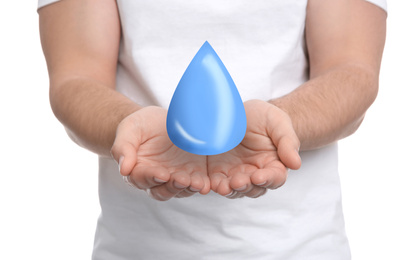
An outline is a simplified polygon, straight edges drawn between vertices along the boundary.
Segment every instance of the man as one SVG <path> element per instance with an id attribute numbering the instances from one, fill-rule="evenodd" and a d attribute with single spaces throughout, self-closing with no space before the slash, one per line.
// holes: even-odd
<path id="1" fill-rule="evenodd" d="M 363 0 L 253 1 L 195 1 L 63 0 L 39 9 L 41 38 L 49 70 L 51 107 L 75 142 L 99 155 L 101 215 L 98 222 L 93 259 L 350 259 L 350 253 L 344 232 L 337 167 L 337 141 L 353 133 L 359 126 L 365 113 L 377 95 L 379 70 L 385 38 L 385 2 L 376 0 L 375 5 Z M 248 123 L 246 135 L 241 144 L 225 154 L 205 157 L 184 152 L 171 143 L 165 129 L 166 109 L 178 80 L 201 44 L 207 40 L 211 43 L 232 75 L 244 101 Z M 40 1 L 40 7 L 54 1 Z M 123 178 L 135 189 L 124 185 Z"/>

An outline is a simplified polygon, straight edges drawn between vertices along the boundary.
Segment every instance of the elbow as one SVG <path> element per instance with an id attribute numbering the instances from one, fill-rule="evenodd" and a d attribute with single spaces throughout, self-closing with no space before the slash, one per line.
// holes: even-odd
<path id="1" fill-rule="evenodd" d="M 68 127 L 69 122 L 68 115 L 68 111 L 70 108 L 68 103 L 68 99 L 65 97 L 64 88 L 54 84 L 50 84 L 49 95 L 50 106 L 52 111 L 54 115 L 63 126 L 69 138 L 76 144 L 81 145 L 80 141 L 76 134 Z"/>
<path id="2" fill-rule="evenodd" d="M 366 89 L 366 98 L 367 96 L 366 104 L 365 113 L 369 108 L 375 101 L 378 95 L 379 89 L 379 77 L 378 73 L 377 75 L 374 74 L 370 76 L 372 78 L 369 80 L 369 84 L 367 84 Z"/>
<path id="3" fill-rule="evenodd" d="M 50 83 L 49 94 L 49 100 L 51 109 L 55 117 L 63 124 L 64 114 L 64 106 L 66 105 L 63 98 L 63 94 L 59 87 L 56 84 Z"/>
<path id="4" fill-rule="evenodd" d="M 65 132 L 66 130 L 67 135 L 74 143 L 83 148 L 85 148 L 81 142 L 80 141 L 76 134 L 72 132 L 69 128 L 65 127 Z"/>
<path id="5" fill-rule="evenodd" d="M 352 122 L 346 127 L 346 131 L 343 134 L 340 139 L 342 139 L 352 135 L 358 130 L 364 120 L 365 116 L 365 113 L 358 118 Z"/>
<path id="6" fill-rule="evenodd" d="M 379 76 L 378 72 L 374 70 L 367 67 L 362 66 L 358 68 L 357 73 L 355 74 L 357 78 L 356 83 L 360 91 L 353 91 L 359 95 L 353 99 L 359 101 L 357 102 L 355 101 L 352 106 L 351 110 L 353 110 L 352 119 L 347 122 L 342 138 L 344 138 L 353 134 L 358 130 L 364 120 L 366 114 L 368 110 L 375 101 L 378 95 L 379 87 Z"/>

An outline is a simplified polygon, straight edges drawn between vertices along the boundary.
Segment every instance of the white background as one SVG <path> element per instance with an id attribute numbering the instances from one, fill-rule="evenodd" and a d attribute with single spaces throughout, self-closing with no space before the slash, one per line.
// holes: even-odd
<path id="1" fill-rule="evenodd" d="M 60 124 L 54 117 L 49 107 L 47 72 L 39 41 L 36 1 L 3 1 L 0 10 L 0 141 L 0 259 L 90 259 L 96 220 L 100 211 L 97 193 L 97 169 L 96 156 L 78 147 L 69 140 Z M 380 92 L 375 104 L 371 107 L 363 124 L 357 133 L 340 143 L 340 166 L 347 231 L 350 241 L 354 260 L 388 259 L 419 260 L 419 168 L 418 164 L 419 128 L 419 64 L 419 5 L 417 1 L 399 0 L 389 0 L 388 34 L 382 67 Z"/>

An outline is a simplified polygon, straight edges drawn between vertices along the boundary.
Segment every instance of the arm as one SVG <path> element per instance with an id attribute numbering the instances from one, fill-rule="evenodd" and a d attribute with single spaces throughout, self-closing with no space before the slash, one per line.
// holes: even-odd
<path id="1" fill-rule="evenodd" d="M 365 112 L 375 99 L 378 89 L 378 79 L 382 54 L 385 40 L 386 20 L 386 12 L 378 7 L 363 0 L 345 0 L 341 1 L 329 0 L 309 0 L 307 9 L 306 36 L 310 66 L 310 80 L 288 95 L 269 101 L 289 114 L 301 143 L 301 150 L 306 150 L 318 148 L 345 137 L 356 131 L 363 119 Z"/>
<path id="2" fill-rule="evenodd" d="M 241 144 L 231 151 L 222 155 L 208 158 L 208 168 L 212 189 L 222 195 L 232 198 L 245 196 L 256 197 L 263 195 L 267 189 L 276 189 L 286 182 L 287 168 L 298 169 L 302 163 L 297 150 L 307 150 L 321 147 L 353 133 L 360 124 L 367 109 L 373 102 L 377 93 L 379 68 L 384 44 L 386 15 L 383 10 L 362 0 L 309 0 L 307 11 L 306 38 L 310 63 L 310 80 L 288 95 L 270 101 L 271 104 L 258 100 L 245 102 L 248 125 L 247 133 Z"/>
<path id="3" fill-rule="evenodd" d="M 117 127 L 121 120 L 141 107 L 119 93 L 115 91 L 115 81 L 120 35 L 119 17 L 116 2 L 112 0 L 74 0 L 70 1 L 64 0 L 39 9 L 40 32 L 42 44 L 48 67 L 50 79 L 50 100 L 52 109 L 57 118 L 62 122 L 70 136 L 76 143 L 102 156 L 110 156 L 110 151 L 114 140 Z"/>
<path id="4" fill-rule="evenodd" d="M 50 94 L 51 106 L 56 116 L 62 122 L 70 136 L 76 143 L 102 156 L 113 156 L 119 163 L 120 173 L 129 179 L 133 185 L 140 189 L 147 190 L 152 197 L 159 200 L 167 200 L 173 197 L 187 197 L 199 192 L 206 195 L 210 190 L 210 185 L 206 170 L 206 157 L 190 154 L 179 149 L 171 143 L 165 129 L 166 110 L 159 107 L 141 107 L 115 90 L 115 82 L 120 36 L 120 28 L 118 11 L 115 0 L 63 0 L 39 10 L 41 38 L 50 76 Z"/>

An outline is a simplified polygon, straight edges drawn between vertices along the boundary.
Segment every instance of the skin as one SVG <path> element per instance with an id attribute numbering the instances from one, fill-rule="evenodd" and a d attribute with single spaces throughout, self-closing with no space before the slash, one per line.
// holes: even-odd
<path id="1" fill-rule="evenodd" d="M 378 82 L 381 60 L 385 41 L 387 12 L 368 2 L 360 0 L 341 1 L 327 0 L 308 0 L 306 27 L 306 41 L 309 55 L 310 75 L 310 80 L 286 96 L 269 101 L 284 111 L 292 118 L 294 128 L 301 142 L 301 150 L 316 149 L 346 137 L 355 132 L 361 123 L 368 108 L 375 100 L 378 90 Z"/>
<path id="2" fill-rule="evenodd" d="M 378 89 L 378 77 L 385 36 L 386 13 L 379 8 L 362 0 L 309 0 L 307 9 L 306 38 L 310 64 L 310 79 L 290 94 L 270 101 L 251 100 L 244 103 L 248 122 L 248 129 L 242 143 L 234 149 L 222 155 L 205 157 L 187 153 L 173 145 L 170 141 L 165 130 L 166 109 L 156 107 L 142 107 L 116 91 L 115 82 L 120 36 L 120 24 L 115 0 L 64 0 L 40 9 L 40 31 L 42 44 L 48 67 L 50 79 L 50 98 L 52 110 L 65 127 L 69 135 L 77 144 L 102 156 L 112 157 L 118 162 L 121 175 L 129 177 L 136 187 L 147 190 L 152 197 L 158 200 L 166 200 L 176 197 L 187 197 L 196 193 L 207 194 L 211 189 L 227 198 L 259 197 L 269 189 L 276 189 L 286 182 L 287 168 L 298 169 L 302 163 L 297 151 L 315 149 L 336 141 L 353 133 L 361 123 L 366 111 L 375 99 Z"/>
<path id="3" fill-rule="evenodd" d="M 206 156 L 191 154 L 180 149 L 171 142 L 166 131 L 166 121 L 167 111 L 161 107 L 150 106 L 137 111 L 124 119 L 119 125 L 112 151 L 114 158 L 119 158 L 120 173 L 125 176 L 130 175 L 131 180 L 139 189 L 148 190 L 150 195 L 155 199 L 164 201 L 174 197 L 187 197 L 192 195 L 197 192 L 203 194 L 207 194 L 210 190 L 210 184 L 207 172 L 207 161 Z"/>

